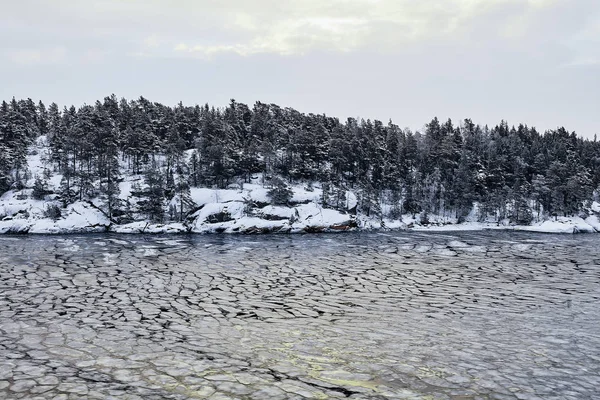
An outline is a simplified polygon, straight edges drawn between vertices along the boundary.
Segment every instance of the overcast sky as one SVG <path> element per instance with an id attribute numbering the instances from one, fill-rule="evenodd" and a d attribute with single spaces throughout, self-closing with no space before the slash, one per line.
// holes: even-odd
<path id="1" fill-rule="evenodd" d="M 0 94 L 3 99 L 22 98 L 77 105 L 89 104 L 112 93 L 130 99 L 142 95 L 150 100 L 172 105 L 176 103 L 226 105 L 231 98 L 250 104 L 259 101 L 345 118 L 349 116 L 393 121 L 403 127 L 419 129 L 434 116 L 457 121 L 468 117 L 481 124 L 493 125 L 504 119 L 513 125 L 522 122 L 542 130 L 563 126 L 589 138 L 600 131 L 600 0 L 71 0 L 0 0 Z"/>

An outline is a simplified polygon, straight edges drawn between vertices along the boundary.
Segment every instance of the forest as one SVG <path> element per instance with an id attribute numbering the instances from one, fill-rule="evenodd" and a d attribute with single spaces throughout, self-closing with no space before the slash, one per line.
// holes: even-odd
<path id="1" fill-rule="evenodd" d="M 0 193 L 23 188 L 27 180 L 34 178 L 33 198 L 42 199 L 51 195 L 65 206 L 81 199 L 103 198 L 109 218 L 127 221 L 127 209 L 119 197 L 119 185 L 125 174 L 142 176 L 144 184 L 134 188 L 144 200 L 140 206 L 151 221 L 182 220 L 193 207 L 185 198 L 191 187 L 225 188 L 250 182 L 253 176 L 261 174 L 275 204 L 285 204 L 289 199 L 288 185 L 302 183 L 310 187 L 318 183 L 323 190 L 322 206 L 341 210 L 348 189 L 357 194 L 356 214 L 397 219 L 406 214 L 420 215 L 424 221 L 428 215 L 453 215 L 460 223 L 476 206 L 479 218 L 509 219 L 512 223 L 529 224 L 535 216 L 569 216 L 586 213 L 600 186 L 600 142 L 584 139 L 562 127 L 542 133 L 524 124 L 510 125 L 504 120 L 494 126 L 478 125 L 468 118 L 458 123 L 433 117 L 420 132 L 402 128 L 391 121 L 349 118 L 344 121 L 321 114 L 305 114 L 294 109 L 258 102 L 251 107 L 233 100 L 226 107 L 218 108 L 207 105 L 186 106 L 180 103 L 173 107 L 141 98 L 129 101 L 112 95 L 91 105 L 59 107 L 55 102 L 47 106 L 29 99 L 4 101 L 0 107 Z M 40 136 L 45 136 L 50 149 L 43 176 L 32 177 L 27 164 L 28 149 Z M 47 190 L 49 178 L 61 175 L 60 190 L 55 194 Z M 166 205 L 176 195 L 181 205 L 176 210 L 169 210 Z"/>

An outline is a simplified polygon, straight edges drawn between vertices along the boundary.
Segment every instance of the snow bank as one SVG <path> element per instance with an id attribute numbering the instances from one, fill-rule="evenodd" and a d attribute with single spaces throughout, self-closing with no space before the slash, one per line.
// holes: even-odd
<path id="1" fill-rule="evenodd" d="M 406 215 L 400 220 L 393 220 L 354 215 L 336 210 L 325 208 L 315 201 L 288 207 L 269 205 L 249 208 L 248 195 L 235 190 L 219 190 L 219 193 L 205 189 L 196 193 L 195 199 L 206 202 L 183 223 L 156 224 L 144 220 L 120 225 L 113 223 L 93 204 L 86 202 L 77 202 L 61 210 L 61 216 L 56 221 L 46 217 L 44 209 L 54 203 L 23 198 L 24 193 L 8 192 L 0 198 L 0 233 L 42 233 L 46 234 L 84 232 L 144 233 L 244 233 L 248 234 L 274 232 L 290 233 L 313 232 L 327 232 L 353 230 L 397 229 L 423 231 L 510 230 L 551 233 L 583 233 L 600 232 L 600 220 L 596 214 L 586 218 L 574 217 L 569 218 L 561 217 L 526 226 L 469 221 L 458 225 L 448 218 L 430 216 L 431 223 L 425 225 L 419 224 L 419 218 Z M 299 194 L 298 198 L 308 197 L 307 192 Z M 223 199 L 216 203 L 214 199 Z"/>
<path id="2" fill-rule="evenodd" d="M 44 201 L 32 201 L 28 207 L 18 207 L 20 211 L 12 215 L 3 218 L 0 222 L 0 233 L 38 233 L 42 234 L 65 233 L 88 232 L 103 232 L 108 229 L 110 222 L 104 214 L 87 203 L 81 202 L 77 202 L 69 206 L 61 211 L 61 217 L 55 220 L 46 217 L 44 213 Z M 5 210 L 7 209 L 6 205 L 3 205 Z"/>
<path id="3" fill-rule="evenodd" d="M 519 226 L 514 229 L 525 231 L 549 233 L 592 233 L 597 232 L 593 225 L 579 217 L 559 217 L 554 220 L 549 220 L 530 226 Z M 591 219 L 590 222 L 594 222 Z"/>
<path id="4" fill-rule="evenodd" d="M 191 188 L 191 198 L 197 205 L 201 206 L 210 203 L 224 203 L 232 201 L 244 201 L 244 192 L 236 190 L 228 189 L 221 190 L 217 189 L 203 188 Z"/>
<path id="5" fill-rule="evenodd" d="M 193 220 L 190 231 L 198 233 L 236 233 L 285 232 L 302 232 L 348 230 L 354 228 L 353 217 L 336 210 L 326 209 L 314 203 L 304 204 L 295 207 L 267 206 L 249 212 L 246 202 L 233 201 L 228 203 L 208 203 L 192 216 Z"/>

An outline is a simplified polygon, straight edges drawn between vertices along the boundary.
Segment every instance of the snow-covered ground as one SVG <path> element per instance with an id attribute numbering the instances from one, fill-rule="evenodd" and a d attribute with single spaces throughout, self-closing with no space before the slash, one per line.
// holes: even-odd
<path id="1" fill-rule="evenodd" d="M 357 204 L 357 196 L 351 192 L 346 192 L 346 210 L 338 210 L 322 207 L 322 189 L 316 184 L 313 189 L 300 185 L 290 186 L 293 193 L 289 206 L 275 206 L 269 204 L 268 189 L 261 182 L 260 176 L 236 188 L 226 189 L 192 188 L 190 196 L 197 210 L 182 223 L 176 222 L 157 224 L 143 220 L 143 216 L 134 222 L 126 224 L 116 224 L 110 221 L 102 210 L 103 202 L 100 198 L 76 202 L 60 210 L 60 218 L 48 218 L 48 207 L 61 206 L 52 194 L 42 200 L 33 199 L 32 194 L 35 178 L 43 176 L 49 156 L 46 138 L 41 136 L 28 154 L 29 177 L 23 190 L 11 190 L 0 196 L 0 233 L 63 233 L 86 232 L 151 233 L 250 233 L 283 232 L 287 233 L 387 229 L 403 229 L 443 231 L 497 229 L 558 233 L 600 232 L 600 203 L 594 202 L 590 209 L 590 215 L 585 218 L 577 217 L 560 217 L 538 221 L 529 226 L 517 226 L 504 222 L 477 222 L 475 209 L 463 223 L 457 224 L 456 219 L 446 216 L 429 215 L 429 224 L 422 225 L 420 216 L 405 215 L 399 220 L 384 219 L 352 214 Z M 135 209 L 137 201 L 133 193 L 134 186 L 143 184 L 143 177 L 124 173 L 124 180 L 120 184 L 120 199 Z M 62 176 L 52 173 L 47 183 L 49 192 L 58 192 Z M 178 201 L 176 196 L 169 204 L 177 206 Z"/>

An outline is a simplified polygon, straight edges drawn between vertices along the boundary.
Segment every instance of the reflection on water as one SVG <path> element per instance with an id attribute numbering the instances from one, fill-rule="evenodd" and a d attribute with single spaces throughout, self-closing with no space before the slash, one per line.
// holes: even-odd
<path id="1" fill-rule="evenodd" d="M 600 313 L 597 309 L 600 295 L 600 237 L 596 235 L 564 236 L 488 232 L 443 234 L 410 232 L 326 235 L 210 236 L 133 236 L 113 235 L 0 237 L 0 398 L 81 398 L 176 399 L 197 398 L 280 399 L 296 398 L 443 399 L 590 399 L 600 396 Z"/>

